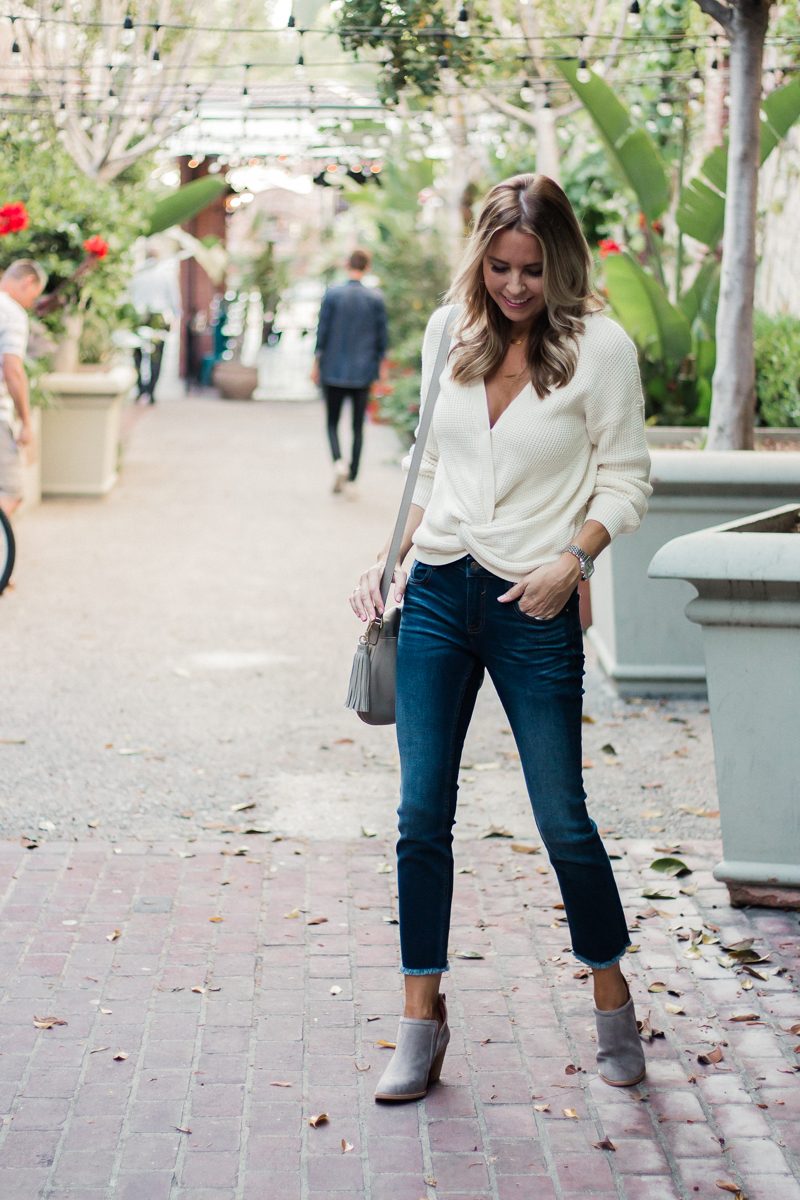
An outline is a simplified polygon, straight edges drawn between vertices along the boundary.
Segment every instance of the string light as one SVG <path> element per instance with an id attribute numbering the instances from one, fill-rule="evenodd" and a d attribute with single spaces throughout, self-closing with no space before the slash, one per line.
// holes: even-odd
<path id="1" fill-rule="evenodd" d="M 235 35 L 252 36 L 275 34 L 275 27 L 209 25 L 181 22 L 162 22 L 161 27 L 172 31 L 194 33 L 221 33 L 227 36 Z M 592 33 L 593 40 L 610 42 L 629 41 L 667 46 L 685 50 L 683 33 L 666 34 L 642 33 L 628 36 L 612 33 Z M 489 39 L 484 31 L 467 35 L 473 39 L 524 44 L 535 42 L 560 42 L 565 39 L 587 37 L 587 32 L 580 33 L 576 31 L 557 34 L 491 34 Z M 337 36 L 349 36 L 366 35 L 383 40 L 404 39 L 409 32 L 405 26 L 375 28 L 371 26 L 342 26 L 335 30 Z M 414 36 L 418 40 L 451 36 L 453 30 L 444 28 L 414 29 Z M 74 26 L 76 21 L 67 17 L 37 14 L 37 23 Z M 85 28 L 116 28 L 116 22 L 81 17 L 80 25 Z M 123 24 L 123 32 L 148 27 L 151 23 L 134 21 L 129 12 Z M 800 38 L 775 35 L 765 44 L 784 45 L 797 43 Z M 330 37 L 331 28 L 308 27 L 305 31 Z M 713 34 L 698 34 L 696 39 L 704 43 L 717 36 Z M 291 12 L 286 24 L 288 28 L 295 28 L 295 16 Z M 635 6 L 639 6 L 639 0 L 631 0 L 630 11 L 635 15 Z M 18 14 L 9 18 L 12 22 L 21 18 Z M 466 5 L 462 5 L 460 12 L 466 11 Z"/>
<path id="2" fill-rule="evenodd" d="M 589 83 L 591 77 L 584 51 L 584 40 L 586 35 L 579 36 L 579 67 L 577 73 L 577 81 L 583 84 Z"/>

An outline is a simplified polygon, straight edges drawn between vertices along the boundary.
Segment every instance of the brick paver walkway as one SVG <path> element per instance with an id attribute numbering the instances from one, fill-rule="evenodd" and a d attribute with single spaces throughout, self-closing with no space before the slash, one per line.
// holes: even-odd
<path id="1" fill-rule="evenodd" d="M 113 1197 L 117 1200 L 334 1200 L 338 1196 L 379 1200 L 547 1200 L 577 1196 L 646 1200 L 743 1195 L 749 1200 L 799 1200 L 800 1143 L 798 1069 L 798 914 L 730 909 L 726 892 L 711 876 L 713 844 L 705 842 L 680 848 L 693 873 L 666 883 L 649 868 L 655 845 L 632 841 L 611 843 L 637 950 L 627 961 L 638 1012 L 652 1030 L 647 1086 L 613 1090 L 595 1079 L 590 984 L 572 957 L 553 876 L 542 855 L 516 852 L 507 838 L 460 842 L 447 991 L 453 1035 L 441 1082 L 424 1102 L 393 1107 L 375 1105 L 371 1095 L 395 1034 L 400 994 L 392 845 L 379 839 L 315 843 L 241 834 L 177 847 L 140 844 L 0 844 L 2 1001 L 0 1005 L 0 1191 L 1 1200 Z M 753 938 L 749 965 L 724 949 Z M 34 1027 L 34 1016 L 67 1022 L 46 1030 Z M 654 887 L 675 899 L 642 897 Z"/>

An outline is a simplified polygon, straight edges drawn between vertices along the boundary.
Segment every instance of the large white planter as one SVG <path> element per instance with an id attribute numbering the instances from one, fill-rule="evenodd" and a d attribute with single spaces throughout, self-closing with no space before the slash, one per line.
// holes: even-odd
<path id="1" fill-rule="evenodd" d="M 703 632 L 724 856 L 714 875 L 727 883 L 733 904 L 751 903 L 800 908 L 800 773 L 797 758 L 797 704 L 800 691 L 800 488 L 793 504 L 673 540 L 656 554 L 649 569 L 656 588 L 685 580 L 698 591 L 685 614 Z"/>
<path id="2" fill-rule="evenodd" d="M 602 667 L 622 695 L 706 694 L 705 667 L 700 629 L 684 619 L 684 608 L 693 595 L 690 585 L 679 578 L 657 583 L 647 577 L 647 567 L 656 552 L 672 539 L 773 506 L 793 502 L 800 494 L 800 451 L 765 451 L 715 452 L 698 450 L 653 450 L 653 492 L 648 513 L 639 532 L 617 538 L 599 558 L 591 583 L 592 625 L 588 635 L 596 649 Z"/>
<path id="3" fill-rule="evenodd" d="M 43 377 L 42 383 L 53 399 L 53 407 L 43 410 L 41 447 L 42 495 L 105 495 L 116 483 L 119 451 L 121 408 L 136 380 L 136 373 L 130 365 L 118 365 L 107 369 L 64 373 L 54 372 Z"/>

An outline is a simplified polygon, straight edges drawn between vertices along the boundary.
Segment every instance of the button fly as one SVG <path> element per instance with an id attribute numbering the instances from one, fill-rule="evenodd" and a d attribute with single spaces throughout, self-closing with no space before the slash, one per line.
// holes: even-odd
<path id="1" fill-rule="evenodd" d="M 471 560 L 469 568 L 473 574 L 477 574 L 481 569 L 480 564 Z"/>

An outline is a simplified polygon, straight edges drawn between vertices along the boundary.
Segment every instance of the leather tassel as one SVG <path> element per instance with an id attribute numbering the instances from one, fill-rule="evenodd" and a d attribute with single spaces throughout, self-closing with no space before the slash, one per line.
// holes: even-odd
<path id="1" fill-rule="evenodd" d="M 345 706 L 358 712 L 368 712 L 370 700 L 370 660 L 369 649 L 365 638 L 359 642 L 354 658 Z"/>

